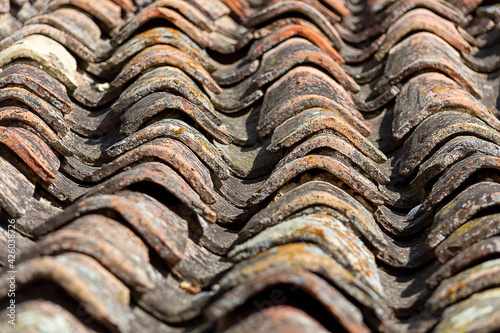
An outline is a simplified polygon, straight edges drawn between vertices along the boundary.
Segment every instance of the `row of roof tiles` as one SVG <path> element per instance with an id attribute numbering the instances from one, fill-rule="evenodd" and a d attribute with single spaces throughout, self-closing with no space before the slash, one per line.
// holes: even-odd
<path id="1" fill-rule="evenodd" d="M 4 325 L 2 329 L 27 332 L 50 328 L 54 331 L 236 331 L 263 330 L 291 331 L 411 331 L 498 330 L 490 315 L 498 310 L 497 214 L 498 124 L 496 105 L 498 98 L 498 49 L 498 4 L 479 6 L 481 1 L 370 1 L 366 3 L 331 1 L 161 1 L 153 2 L 103 1 L 3 2 L 0 50 L 1 141 L 5 148 L 0 156 L 2 217 L 16 218 L 18 306 L 19 327 Z M 34 292 L 33 286 L 48 285 L 57 293 Z M 11 285 L 5 275 L 0 286 L 5 295 Z M 3 229 L 1 239 L 7 249 L 8 233 Z"/>

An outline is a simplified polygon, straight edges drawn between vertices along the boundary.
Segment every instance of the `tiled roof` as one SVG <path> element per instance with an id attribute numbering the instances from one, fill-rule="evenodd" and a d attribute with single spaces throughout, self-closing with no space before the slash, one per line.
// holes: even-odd
<path id="1" fill-rule="evenodd" d="M 495 332 L 500 330 L 500 121 L 500 5 L 490 0 L 163 0 L 0 0 L 0 269 L 0 332 L 437 332 Z"/>

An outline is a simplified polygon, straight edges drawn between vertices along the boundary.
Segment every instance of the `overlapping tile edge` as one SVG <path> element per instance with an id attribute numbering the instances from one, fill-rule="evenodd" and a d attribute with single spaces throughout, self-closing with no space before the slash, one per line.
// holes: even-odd
<path id="1" fill-rule="evenodd" d="M 303 0 L 157 0 L 36 0 L 0 0 L 0 240 L 2 250 L 0 280 L 0 331 L 5 332 L 403 332 L 494 332 L 500 330 L 500 241 L 500 177 L 500 127 L 498 106 L 500 102 L 500 5 L 491 0 Z M 11 275 L 15 275 L 15 297 L 12 293 Z"/>

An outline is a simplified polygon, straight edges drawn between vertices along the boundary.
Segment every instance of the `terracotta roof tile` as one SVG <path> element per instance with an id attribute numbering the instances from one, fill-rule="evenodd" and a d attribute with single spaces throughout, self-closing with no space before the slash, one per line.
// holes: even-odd
<path id="1" fill-rule="evenodd" d="M 17 243 L 14 264 L 5 250 L 0 262 L 1 316 L 8 317 L 10 276 L 16 272 L 16 326 L 0 320 L 1 332 L 37 332 L 50 326 L 52 331 L 91 332 L 324 332 L 364 332 L 495 331 L 500 329 L 496 314 L 500 312 L 499 281 L 499 191 L 500 125 L 498 120 L 500 16 L 497 3 L 478 0 L 367 0 L 209 0 L 102 0 L 12 1 L 0 1 L 0 245 L 8 249 L 14 234 Z"/>

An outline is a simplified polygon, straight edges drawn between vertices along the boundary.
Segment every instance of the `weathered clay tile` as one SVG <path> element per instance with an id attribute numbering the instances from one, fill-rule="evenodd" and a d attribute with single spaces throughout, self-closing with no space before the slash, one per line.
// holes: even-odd
<path id="1" fill-rule="evenodd" d="M 387 231 L 392 234 L 398 236 L 412 236 L 420 232 L 432 223 L 432 215 L 428 213 L 422 213 L 416 217 L 412 216 L 411 211 L 408 213 L 404 212 L 402 213 L 387 206 L 379 206 L 374 213 L 374 216 L 378 224 Z"/>
<path id="2" fill-rule="evenodd" d="M 66 8 L 62 7 L 48 14 L 36 16 L 26 22 L 25 25 L 36 24 L 46 24 L 70 34 L 79 40 L 89 48 L 94 51 L 97 49 L 99 41 L 101 40 L 101 30 L 94 21 L 82 12 L 72 8 Z"/>
<path id="3" fill-rule="evenodd" d="M 435 252 L 436 256 L 440 261 L 444 262 L 450 259 L 462 250 L 466 249 L 468 251 L 473 249 L 475 243 L 493 236 L 498 235 L 500 226 L 498 213 L 492 215 L 488 215 L 470 220 L 459 227 L 454 231 L 441 243 L 436 247 Z"/>
<path id="4" fill-rule="evenodd" d="M 425 306 L 431 311 L 439 311 L 448 306 L 468 297 L 477 292 L 497 286 L 499 282 L 498 280 L 500 276 L 499 271 L 500 270 L 499 259 L 493 259 L 477 265 L 442 281 L 427 301 Z"/>
<path id="5" fill-rule="evenodd" d="M 222 143 L 227 144 L 231 142 L 232 138 L 225 128 L 220 126 L 221 120 L 215 115 L 199 107 L 182 96 L 180 96 L 165 92 L 153 92 L 134 104 L 124 112 L 121 118 L 122 124 L 120 132 L 124 134 L 131 134 L 135 132 L 150 118 L 166 110 L 178 110 L 188 115 L 207 132 L 214 136 L 215 139 Z"/>
<path id="6" fill-rule="evenodd" d="M 107 269 L 127 284 L 139 291 L 155 287 L 148 274 L 149 257 L 147 248 L 138 237 L 134 235 L 131 231 L 117 222 L 105 216 L 90 214 L 75 220 L 66 227 L 51 234 L 39 241 L 27 251 L 23 251 L 20 260 L 24 261 L 38 257 L 70 252 L 82 253 L 92 257 Z M 112 240 L 108 235 L 113 235 Z"/>
<path id="7" fill-rule="evenodd" d="M 25 129 L 17 127 L 6 127 L 0 126 L 0 142 L 9 148 L 31 169 L 43 180 L 49 183 L 54 182 L 61 162 L 48 146 L 36 135 Z"/>
<path id="8" fill-rule="evenodd" d="M 342 40 L 330 21 L 320 12 L 309 4 L 304 2 L 294 1 L 281 1 L 264 8 L 258 12 L 255 13 L 243 22 L 245 26 L 256 27 L 272 20 L 275 21 L 277 17 L 284 16 L 289 13 L 293 16 L 293 12 L 297 12 L 303 14 L 325 33 L 333 42 L 336 49 L 340 49 L 344 44 Z"/>
<path id="9" fill-rule="evenodd" d="M 320 169 L 325 171 L 333 176 L 376 205 L 382 205 L 385 199 L 385 196 L 374 183 L 352 167 L 339 160 L 329 156 L 313 155 L 309 155 L 295 160 L 275 170 L 256 192 L 249 200 L 249 204 L 255 204 L 260 202 L 272 194 L 282 186 L 295 177 L 308 170 Z"/>
<path id="10" fill-rule="evenodd" d="M 172 9 L 178 12 L 190 22 L 196 25 L 200 29 L 210 32 L 214 30 L 215 28 L 212 23 L 212 21 L 194 6 L 186 2 L 181 1 L 165 0 L 159 0 L 154 2 L 150 5 L 144 8 L 144 10 L 148 10 L 158 8 L 167 8 Z"/>
<path id="11" fill-rule="evenodd" d="M 73 253 L 67 253 L 54 257 L 42 257 L 29 260 L 17 265 L 16 284 L 19 291 L 25 286 L 38 280 L 44 279 L 53 281 L 60 286 L 70 295 L 81 304 L 83 308 L 96 320 L 112 330 L 127 330 L 129 323 L 128 313 L 130 298 L 129 290 L 116 278 L 93 259 L 85 255 Z M 5 276 L 0 286 L 3 295 L 7 295 L 9 288 L 9 281 Z"/>
<path id="12" fill-rule="evenodd" d="M 408 176 L 412 174 L 417 167 L 429 154 L 433 153 L 438 145 L 443 144 L 457 135 L 473 135 L 500 145 L 500 137 L 497 131 L 488 126 L 480 120 L 468 114 L 449 111 L 443 111 L 427 118 L 417 127 L 405 142 L 403 148 L 403 152 L 399 160 L 398 170 L 401 175 Z M 432 133 L 431 137 L 427 133 Z"/>
<path id="13" fill-rule="evenodd" d="M 12 325 L 5 322 L 0 324 L 2 331 L 8 333 L 34 333 L 49 329 L 47 332 L 69 331 L 77 333 L 94 333 L 95 331 L 80 321 L 72 314 L 70 310 L 61 305 L 44 300 L 29 300 L 16 305 L 17 309 L 16 315 L 18 320 L 17 325 Z M 47 323 L 50 323 L 50 329 L 47 324 Z"/>
<path id="14" fill-rule="evenodd" d="M 458 162 L 449 168 L 439 179 L 434 185 L 432 189 L 425 199 L 420 209 L 423 211 L 427 211 L 441 202 L 446 196 L 450 194 L 466 181 L 471 175 L 480 170 L 485 169 L 499 169 L 500 158 L 496 157 L 479 154 L 475 154 Z"/>
<path id="15" fill-rule="evenodd" d="M 384 72 L 385 64 L 379 62 L 372 58 L 368 58 L 366 61 L 361 64 L 345 65 L 343 67 L 347 74 L 354 78 L 357 83 L 362 85 L 370 83 L 369 90 L 373 90 L 371 86 L 375 80 L 380 78 Z"/>
<path id="16" fill-rule="evenodd" d="M 491 182 L 480 182 L 469 187 L 454 198 L 450 203 L 445 206 L 436 214 L 433 225 L 427 239 L 427 245 L 432 248 L 435 247 L 443 241 L 454 231 L 465 223 L 478 212 L 484 209 L 498 204 L 498 196 L 496 191 L 499 187 L 499 184 Z"/>
<path id="17" fill-rule="evenodd" d="M 426 246 L 426 236 L 421 234 L 419 235 L 413 235 L 409 240 L 393 238 L 386 236 L 388 244 L 387 249 L 378 250 L 376 256 L 379 259 L 390 267 L 402 269 L 402 268 L 411 269 L 421 267 L 430 262 L 434 259 L 434 252 Z"/>
<path id="18" fill-rule="evenodd" d="M 447 1 L 456 7 L 464 13 L 467 14 L 471 12 L 479 6 L 483 1 L 484 0 L 449 0 Z"/>
<path id="19" fill-rule="evenodd" d="M 324 73 L 314 68 L 310 67 L 301 66 L 291 70 L 268 88 L 263 100 L 263 104 L 259 113 L 259 122 L 257 128 L 257 133 L 262 136 L 270 134 L 277 126 L 281 124 L 290 117 L 304 110 L 315 107 L 321 107 L 330 111 L 338 115 L 362 134 L 367 137 L 370 133 L 370 129 L 360 113 L 355 107 L 353 102 L 346 90 Z"/>
<path id="20" fill-rule="evenodd" d="M 212 62 L 205 68 L 215 68 L 215 70 L 211 73 L 211 77 L 220 85 L 230 85 L 235 84 L 240 82 L 257 71 L 260 63 L 258 59 L 252 61 L 247 57 L 245 57 L 231 64 L 224 64 L 218 63 L 214 60 L 210 61 Z"/>
<path id="21" fill-rule="evenodd" d="M 237 51 L 246 46 L 253 40 L 253 36 L 250 30 L 240 24 L 240 19 L 232 15 L 226 15 L 217 19 L 214 23 L 216 28 L 216 32 L 214 38 L 218 36 L 225 37 L 229 39 L 234 41 L 233 43 L 234 51 Z"/>
<path id="22" fill-rule="evenodd" d="M 395 1 L 392 0 L 371 0 L 367 1 L 367 6 L 369 10 L 373 13 L 375 13 L 379 12 L 389 5 Z"/>
<path id="23" fill-rule="evenodd" d="M 285 271 L 274 271 L 272 273 L 263 274 L 256 280 L 238 286 L 223 295 L 207 308 L 204 312 L 208 318 L 214 320 L 227 315 L 233 311 L 239 306 L 242 306 L 257 294 L 273 286 L 278 286 L 282 284 L 291 285 L 294 291 L 298 289 L 304 291 L 316 301 L 326 308 L 329 312 L 343 327 L 348 332 L 368 332 L 369 330 L 362 321 L 362 315 L 358 309 L 354 306 L 338 291 L 322 279 L 311 273 L 304 270 L 295 270 L 291 272 Z"/>
<path id="24" fill-rule="evenodd" d="M 228 33 L 227 29 L 219 29 L 220 31 L 213 31 L 208 34 L 208 47 L 212 50 L 221 54 L 231 54 L 239 51 L 246 46 L 252 39 L 252 34 L 249 32 L 245 34 L 240 38 L 235 39 L 232 33 Z M 231 37 L 226 36 L 231 34 Z"/>
<path id="25" fill-rule="evenodd" d="M 131 323 L 130 332 L 139 331 L 145 329 L 151 331 L 155 330 L 169 332 L 182 332 L 187 329 L 184 327 L 180 327 L 171 325 L 163 319 L 160 320 L 157 316 L 154 316 L 143 308 L 139 306 L 133 306 L 131 310 L 135 319 Z M 196 328 L 201 325 L 191 324 L 189 322 L 184 324 L 189 327 L 191 327 L 187 330 Z M 201 324 L 202 327 L 208 328 L 211 326 L 206 324 Z"/>
<path id="26" fill-rule="evenodd" d="M 15 60 L 21 58 L 28 58 L 32 59 L 42 66 L 50 74 L 56 78 L 70 90 L 74 90 L 78 85 L 78 81 L 76 75 L 77 64 L 74 58 L 62 45 L 47 37 L 40 35 L 30 35 L 16 42 L 9 47 L 0 52 L 0 68 Z"/>
<path id="27" fill-rule="evenodd" d="M 349 16 L 344 18 L 342 22 L 333 24 L 335 28 L 343 40 L 347 42 L 356 44 L 360 44 L 378 36 L 382 32 L 379 26 L 375 24 L 370 24 L 366 26 L 364 30 L 360 30 L 355 32 L 351 29 L 353 28 L 352 24 L 348 23 Z M 355 51 L 355 48 L 351 49 Z"/>
<path id="28" fill-rule="evenodd" d="M 28 239 L 32 238 L 31 230 L 38 225 L 43 223 L 50 218 L 62 212 L 63 209 L 58 205 L 54 205 L 54 200 L 48 195 L 37 189 L 34 196 L 26 201 L 25 212 L 22 216 L 16 219 L 16 229 Z M 24 249 L 20 247 L 21 253 Z"/>
<path id="29" fill-rule="evenodd" d="M 158 8 L 146 9 L 135 15 L 131 21 L 127 23 L 111 41 L 112 45 L 118 46 L 128 39 L 142 26 L 154 19 L 163 19 L 174 24 L 179 29 L 186 34 L 202 48 L 207 47 L 209 42 L 207 35 L 203 33 L 200 29 L 190 22 L 177 12 L 166 8 L 160 7 Z"/>
<path id="30" fill-rule="evenodd" d="M 247 147 L 238 145 L 236 137 L 235 144 L 228 145 L 224 145 L 214 142 L 222 157 L 233 174 L 239 178 L 256 178 L 269 174 L 276 165 L 280 158 L 279 155 L 271 153 L 266 150 L 266 145 L 249 149 Z"/>
<path id="31" fill-rule="evenodd" d="M 497 22 L 500 17 L 500 7 L 498 3 L 495 4 L 487 5 L 479 7 L 476 9 L 476 14 L 481 17 L 481 16 L 485 16 L 489 17 Z"/>
<path id="32" fill-rule="evenodd" d="M 10 7 L 14 10 L 17 19 L 24 23 L 31 18 L 35 16 L 40 14 L 44 10 L 41 4 L 36 2 L 35 3 L 25 0 L 15 0 L 11 2 L 15 8 Z"/>
<path id="33" fill-rule="evenodd" d="M 69 131 L 69 127 L 65 122 L 60 111 L 40 97 L 21 87 L 7 87 L 0 90 L 0 101 L 3 105 L 2 110 L 6 110 L 10 99 L 25 104 L 32 112 L 37 114 L 41 118 L 61 135 L 66 135 Z"/>
<path id="34" fill-rule="evenodd" d="M 448 75 L 459 84 L 477 98 L 481 98 L 483 95 L 482 91 L 477 87 L 467 67 L 463 65 L 457 52 L 448 44 L 442 39 L 433 34 L 426 32 L 420 32 L 405 39 L 396 45 L 390 50 L 385 68 L 384 76 L 376 83 L 375 89 L 380 92 L 387 90 L 390 86 L 398 83 L 409 76 L 419 71 L 428 70 L 441 71 Z"/>
<path id="35" fill-rule="evenodd" d="M 214 20 L 220 19 L 219 18 L 230 14 L 231 10 L 229 9 L 227 4 L 223 1 L 215 0 L 216 1 L 193 0 L 189 0 L 186 2 L 192 3 L 194 6 Z M 247 3 L 246 1 L 242 1 L 243 4 Z"/>
<path id="36" fill-rule="evenodd" d="M 241 17 L 245 18 L 249 16 L 248 10 L 249 6 L 247 2 L 243 0 L 244 1 L 236 0 L 221 0 L 224 4 L 228 6 L 231 10 L 233 12 L 240 17 Z"/>
<path id="37" fill-rule="evenodd" d="M 124 189 L 133 184 L 143 182 L 150 182 L 158 185 L 162 187 L 166 190 L 172 193 L 180 200 L 197 213 L 201 215 L 208 221 L 215 222 L 216 218 L 216 213 L 211 209 L 207 205 L 200 197 L 179 174 L 166 165 L 158 162 L 147 162 L 138 165 L 128 170 L 123 171 L 106 181 L 101 183 L 93 188 L 85 195 L 88 197 L 100 194 L 110 194 Z M 205 200 L 209 201 L 207 197 Z"/>
<path id="38" fill-rule="evenodd" d="M 331 22 L 340 21 L 342 16 L 350 15 L 350 10 L 342 1 L 332 0 L 323 1 L 315 0 L 305 0 L 303 2 L 308 4 L 317 10 L 327 18 Z M 268 3 L 270 4 L 275 3 L 279 3 L 288 0 L 269 0 Z M 330 9 L 334 9 L 333 11 Z"/>
<path id="39" fill-rule="evenodd" d="M 261 86 L 278 78 L 290 70 L 291 68 L 303 63 L 311 63 L 321 68 L 342 85 L 346 89 L 355 92 L 360 89 L 354 80 L 346 74 L 339 64 L 331 59 L 330 56 L 311 43 L 301 38 L 291 38 L 281 43 L 264 54 L 259 70 L 254 74 L 254 84 Z"/>
<path id="40" fill-rule="evenodd" d="M 386 184 L 391 180 L 384 170 L 369 157 L 364 154 L 357 148 L 347 140 L 331 131 L 322 131 L 311 136 L 303 142 L 297 145 L 283 157 L 276 167 L 279 167 L 296 159 L 307 155 L 313 151 L 319 149 L 327 149 L 332 151 L 331 153 L 336 155 L 340 154 L 346 157 L 352 164 L 359 168 L 372 177 L 380 184 Z M 329 153 L 325 151 L 324 154 L 326 155 Z"/>
<path id="41" fill-rule="evenodd" d="M 462 54 L 463 59 L 465 64 L 475 71 L 486 73 L 493 72 L 500 68 L 500 57 L 499 55 L 500 51 L 500 47 L 497 45 L 490 48 L 479 49 L 475 52 L 471 52 L 470 54 Z"/>
<path id="42" fill-rule="evenodd" d="M 403 0 L 401 1 L 396 1 L 382 13 L 381 17 L 382 21 L 380 24 L 383 29 L 387 29 L 403 15 L 414 8 L 425 8 L 455 23 L 460 26 L 465 27 L 471 18 L 467 16 L 458 9 L 446 1 L 437 1 L 415 0 Z"/>
<path id="43" fill-rule="evenodd" d="M 100 22 L 110 31 L 122 24 L 121 13 L 121 7 L 111 1 L 107 0 L 88 1 L 86 0 L 56 0 L 49 3 L 48 9 L 52 11 L 65 6 L 73 6 L 81 10 Z"/>
<path id="44" fill-rule="evenodd" d="M 218 125 L 222 125 L 216 114 L 212 104 L 208 98 L 188 76 L 178 68 L 172 67 L 160 67 L 144 74 L 140 77 L 123 92 L 115 103 L 111 107 L 115 113 L 121 114 L 139 100 L 154 92 L 158 91 L 167 90 L 183 97 L 205 111 L 206 116 L 208 117 Z"/>
<path id="45" fill-rule="evenodd" d="M 256 29 L 253 33 L 255 39 L 258 40 L 266 37 L 290 25 L 298 25 L 302 27 L 306 27 L 310 30 L 314 31 L 317 35 L 323 37 L 321 38 L 333 44 L 332 40 L 323 32 L 321 28 L 316 25 L 312 22 L 304 18 L 291 16 L 291 17 L 278 18 L 270 22 L 264 26 Z"/>
<path id="46" fill-rule="evenodd" d="M 376 312 L 382 319 L 388 312 L 387 307 L 383 305 L 383 298 L 363 282 L 356 278 L 347 270 L 316 246 L 307 244 L 293 243 L 292 244 L 282 245 L 263 252 L 251 259 L 240 262 L 222 278 L 216 287 L 223 291 L 233 288 L 245 281 L 249 281 L 267 272 L 273 272 L 277 270 L 289 269 L 302 269 L 313 272 L 334 284 L 338 288 L 345 292 L 362 304 L 368 307 L 373 307 L 380 306 Z"/>
<path id="47" fill-rule="evenodd" d="M 14 16 L 9 12 L 5 13 L 0 13 L 0 38 L 4 38 L 9 36 L 9 35 L 22 27 L 23 23 Z"/>
<path id="48" fill-rule="evenodd" d="M 500 39 L 498 3 L 475 0 L 428 1 L 424 0 L 305 0 L 156 0 L 76 0 L 38 1 L 14 0 L 0 3 L 0 131 L 0 221 L 0 243 L 7 251 L 15 235 L 17 286 L 16 294 L 17 326 L 1 322 L 0 330 L 17 332 L 60 331 L 166 332 L 331 331 L 368 332 L 497 331 L 499 258 L 497 174 L 500 139 L 498 135 L 498 43 Z M 0 260 L 3 278 L 11 262 L 6 250 Z M 10 288 L 8 279 L 1 278 L 0 289 Z"/>
<path id="49" fill-rule="evenodd" d="M 497 288 L 481 292 L 471 296 L 463 301 L 449 307 L 443 312 L 442 319 L 436 327 L 436 331 L 456 331 L 460 330 L 469 331 L 494 331 L 500 328 L 496 315 L 500 307 L 500 288 Z"/>
<path id="50" fill-rule="evenodd" d="M 191 239 L 197 244 L 203 247 L 209 251 L 219 256 L 224 257 L 236 241 L 238 237 L 238 233 L 234 230 L 229 229 L 223 224 L 227 221 L 221 221 L 218 215 L 218 223 L 213 224 L 209 223 L 199 216 L 190 220 L 190 225 Z M 213 204 L 212 208 L 217 211 L 221 211 Z M 225 200 L 218 198 L 217 202 Z M 229 213 L 223 211 L 223 215 Z"/>
<path id="51" fill-rule="evenodd" d="M 376 60 L 382 60 L 393 46 L 406 35 L 414 31 L 426 30 L 440 37 L 458 50 L 464 52 L 469 52 L 471 47 L 458 31 L 453 23 L 443 19 L 428 10 L 419 8 L 408 12 L 400 17 L 399 19 L 390 26 L 386 33 L 386 37 L 384 41 L 377 52 L 374 56 Z"/>
<path id="52" fill-rule="evenodd" d="M 229 12 L 228 8 L 221 4 L 218 7 L 213 0 L 211 5 L 205 6 L 198 1 L 192 4 L 181 1 L 171 0 L 158 0 L 142 9 L 144 13 L 155 9 L 169 9 L 165 18 L 170 19 L 174 24 L 179 18 L 186 19 L 189 24 L 192 23 L 200 29 L 208 39 L 208 46 L 221 53 L 231 53 L 244 46 L 252 37 L 245 28 L 237 24 L 232 18 L 228 16 Z M 173 11 L 174 15 L 167 15 Z M 230 1 L 232 5 L 236 1 Z M 181 14 L 180 16 L 174 14 Z"/>
<path id="53" fill-rule="evenodd" d="M 127 13 L 133 13 L 135 9 L 134 1 L 130 0 L 112 0 L 113 2 L 119 6 Z"/>
<path id="54" fill-rule="evenodd" d="M 458 253 L 443 265 L 426 280 L 427 287 L 434 288 L 443 280 L 450 277 L 465 268 L 469 266 L 474 262 L 489 256 L 497 254 L 500 249 L 500 237 L 492 237 L 471 245 L 472 244 L 465 244 L 471 246 Z M 496 220 L 497 226 L 498 224 L 498 220 Z"/>
<path id="55" fill-rule="evenodd" d="M 361 111 L 368 112 L 378 111 L 387 105 L 395 97 L 399 94 L 400 89 L 396 86 L 392 86 L 391 88 L 379 94 L 378 93 L 374 94 L 373 92 L 366 93 L 367 89 L 363 89 L 359 92 L 353 96 L 353 101 L 357 109 Z"/>
<path id="56" fill-rule="evenodd" d="M 311 243 L 315 244 L 337 261 L 348 269 L 358 278 L 364 281 L 374 289 L 382 294 L 382 289 L 377 272 L 375 262 L 375 257 L 359 239 L 353 231 L 347 227 L 341 222 L 334 218 L 329 216 L 313 215 L 307 215 L 286 220 L 277 225 L 268 228 L 241 244 L 235 246 L 228 254 L 228 258 L 234 261 L 239 261 L 247 259 L 269 249 L 279 245 L 298 242 Z"/>
<path id="57" fill-rule="evenodd" d="M 155 284 L 154 288 L 146 290 L 137 296 L 134 300 L 141 308 L 150 313 L 157 319 L 157 323 L 153 323 L 152 329 L 158 328 L 159 324 L 164 322 L 183 325 L 186 322 L 200 316 L 202 308 L 206 305 L 210 298 L 209 293 L 196 288 L 185 281 L 180 281 L 171 273 L 157 271 L 153 274 L 151 274 Z M 179 333 L 186 328 L 179 327 Z M 165 302 L 166 298 L 170 301 Z M 189 290 L 188 286 L 193 288 Z"/>
<path id="58" fill-rule="evenodd" d="M 262 92 L 258 89 L 278 79 L 286 73 L 293 67 L 306 63 L 310 63 L 319 67 L 328 73 L 344 87 L 350 90 L 357 91 L 359 88 L 352 78 L 347 75 L 339 65 L 326 54 L 314 45 L 306 40 L 299 38 L 292 38 L 285 41 L 269 51 L 265 53 L 258 69 L 254 74 L 234 87 L 223 89 L 223 93 L 219 96 L 209 93 L 214 106 L 221 110 L 228 112 L 236 112 L 248 106 L 262 96 Z"/>
<path id="59" fill-rule="evenodd" d="M 290 24 L 274 31 L 269 35 L 257 41 L 252 44 L 248 54 L 249 59 L 253 60 L 258 58 L 279 44 L 290 38 L 297 37 L 301 37 L 310 41 L 337 62 L 341 64 L 345 62 L 344 61 L 340 54 L 329 44 L 330 43 L 314 30 L 306 26 L 295 24 Z"/>
<path id="60" fill-rule="evenodd" d="M 288 119 L 276 128 L 271 138 L 271 142 L 267 149 L 271 151 L 278 151 L 280 148 L 289 147 L 293 145 L 312 134 L 324 130 L 330 130 L 344 138 L 364 154 L 379 163 L 386 162 L 386 156 L 380 151 L 369 141 L 353 128 L 334 113 L 322 108 L 310 108 Z"/>
<path id="61" fill-rule="evenodd" d="M 58 42 L 72 52 L 85 61 L 89 62 L 93 62 L 97 60 L 95 53 L 80 41 L 72 35 L 46 24 L 31 24 L 25 26 L 1 41 L 0 44 L 0 49 L 3 49 L 28 36 L 38 34 L 46 36 L 51 38 Z"/>
<path id="62" fill-rule="evenodd" d="M 377 247 L 382 249 L 388 245 L 380 230 L 369 211 L 351 196 L 341 189 L 329 183 L 322 181 L 311 181 L 297 187 L 289 192 L 284 194 L 279 200 L 271 204 L 253 216 L 239 234 L 240 241 L 244 241 L 254 236 L 266 228 L 277 224 L 294 214 L 312 206 L 327 206 L 342 213 L 352 225 L 352 228 Z"/>
<path id="63" fill-rule="evenodd" d="M 40 185 L 56 200 L 63 203 L 66 204 L 74 201 L 83 195 L 88 192 L 91 186 L 85 185 L 81 185 L 69 177 L 64 174 L 64 169 L 62 168 L 57 174 L 55 181 L 51 183 L 41 180 L 39 182 Z M 43 223 L 44 220 L 38 221 Z"/>
<path id="64" fill-rule="evenodd" d="M 168 45 L 155 45 L 146 48 L 129 61 L 122 70 L 110 84 L 111 88 L 119 88 L 149 68 L 161 65 L 167 65 L 177 67 L 203 85 L 207 89 L 217 94 L 223 92 L 216 82 L 212 79 L 207 71 L 189 55 L 183 51 Z"/>
<path id="65" fill-rule="evenodd" d="M 105 152 L 108 156 L 115 157 L 135 148 L 140 145 L 150 141 L 158 137 L 166 137 L 179 140 L 191 149 L 204 162 L 217 174 L 220 179 L 227 179 L 229 176 L 229 169 L 223 160 L 217 147 L 210 142 L 197 130 L 181 120 L 173 119 L 163 119 L 135 132 L 127 137 L 108 148 Z"/>
<path id="66" fill-rule="evenodd" d="M 215 332 L 241 333 L 260 329 L 266 331 L 280 333 L 290 332 L 291 330 L 299 332 L 312 332 L 325 333 L 329 331 L 316 320 L 304 311 L 292 306 L 281 305 L 261 309 L 254 313 L 247 314 L 243 317 L 238 316 L 236 320 L 232 318 L 222 323 L 219 323 Z"/>
<path id="67" fill-rule="evenodd" d="M 0 88 L 7 88 L 11 86 L 19 86 L 32 92 L 41 98 L 48 101 L 62 112 L 66 114 L 70 112 L 73 108 L 72 102 L 70 101 L 62 84 L 42 70 L 35 67 L 20 64 L 16 64 L 5 69 L 0 74 Z"/>
<path id="68" fill-rule="evenodd" d="M 28 201 L 33 196 L 35 188 L 35 184 L 31 183 L 25 175 L 24 175 L 11 164 L 2 157 L 0 155 L 0 174 L 1 172 L 0 181 L 1 182 L 0 189 L 0 204 L 2 209 L 15 218 L 18 218 L 25 214 Z"/>
<path id="69" fill-rule="evenodd" d="M 31 231 L 34 237 L 38 237 L 46 234 L 68 223 L 82 215 L 95 213 L 108 210 L 115 212 L 121 216 L 160 256 L 167 264 L 172 265 L 178 263 L 183 255 L 187 240 L 188 233 L 186 221 L 181 218 L 174 212 L 164 207 L 156 200 L 146 195 L 137 193 L 129 193 L 120 195 L 105 195 L 97 196 L 82 200 L 70 206 L 62 213 L 42 223 Z"/>
<path id="70" fill-rule="evenodd" d="M 135 35 L 129 40 L 119 47 L 103 62 L 90 64 L 85 69 L 94 74 L 106 78 L 112 74 L 113 70 L 118 66 L 147 47 L 159 44 L 165 44 L 173 46 L 187 53 L 196 60 L 209 71 L 213 70 L 213 62 L 203 49 L 202 49 L 186 35 L 180 31 L 173 28 L 160 27 L 156 27 Z"/>
<path id="71" fill-rule="evenodd" d="M 462 32 L 463 36 L 467 39 L 470 44 L 478 48 L 490 48 L 494 46 L 498 45 L 498 41 L 500 40 L 500 32 L 498 29 L 498 24 L 496 25 L 492 25 L 490 29 L 486 32 L 478 36 L 472 36 L 467 32 Z M 494 21 L 489 21 L 492 22 Z"/>
<path id="72" fill-rule="evenodd" d="M 229 87 L 225 87 L 219 95 L 214 94 L 209 91 L 207 93 L 211 102 L 215 109 L 225 113 L 236 113 L 250 106 L 263 96 L 263 92 L 259 86 L 253 84 L 253 75 Z"/>
<path id="73" fill-rule="evenodd" d="M 210 203 L 215 202 L 215 198 L 209 172 L 192 151 L 185 145 L 179 141 L 168 138 L 158 138 L 151 141 L 129 151 L 119 156 L 109 163 L 100 166 L 94 172 L 83 180 L 91 182 L 99 182 L 106 178 L 117 173 L 128 166 L 136 163 L 153 158 L 162 162 L 177 170 L 200 196 L 205 202 Z"/>
<path id="74" fill-rule="evenodd" d="M 426 73 L 415 77 L 408 81 L 403 87 L 396 100 L 393 123 L 393 136 L 398 139 L 401 139 L 409 132 L 427 117 L 434 113 L 440 112 L 444 110 L 461 111 L 468 113 L 482 120 L 494 128 L 500 130 L 500 121 L 479 101 L 472 96 L 452 80 L 441 74 L 437 73 Z"/>
<path id="75" fill-rule="evenodd" d="M 490 18 L 486 16 L 480 15 L 482 16 L 476 15 L 478 16 L 473 16 L 471 21 L 469 23 L 465 28 L 466 31 L 472 36 L 476 37 L 480 35 L 484 34 L 491 30 L 495 25 L 495 22 Z"/>
<path id="76" fill-rule="evenodd" d="M 478 154 L 496 157 L 500 157 L 500 146 L 494 143 L 490 142 L 471 136 L 458 136 L 449 141 L 442 147 L 420 165 L 418 172 L 414 179 L 411 181 L 411 185 L 415 188 L 422 186 L 441 173 L 455 163 L 474 154 Z"/>
<path id="77" fill-rule="evenodd" d="M 60 136 L 51 129 L 44 120 L 26 109 L 18 107 L 7 107 L 9 106 L 0 108 L 0 122 L 18 121 L 27 125 L 25 128 L 35 131 L 39 138 L 56 150 L 67 157 L 73 155 L 63 142 L 63 137 Z"/>

